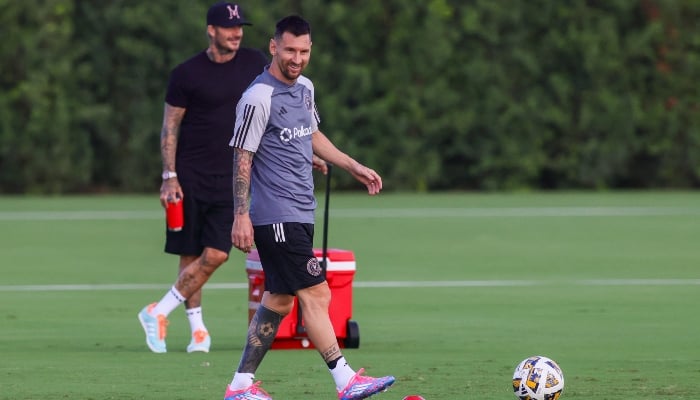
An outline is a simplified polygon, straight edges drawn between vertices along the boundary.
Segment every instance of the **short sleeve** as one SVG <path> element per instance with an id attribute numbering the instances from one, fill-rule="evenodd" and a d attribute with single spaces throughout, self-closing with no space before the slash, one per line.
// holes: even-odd
<path id="1" fill-rule="evenodd" d="M 184 88 L 184 83 L 182 77 L 182 68 L 175 68 L 171 72 L 165 98 L 166 103 L 172 106 L 183 108 L 187 108 L 188 105 L 186 91 Z"/>
<path id="2" fill-rule="evenodd" d="M 264 134 L 269 120 L 272 88 L 266 85 L 258 84 L 250 87 L 243 95 L 237 105 L 236 110 L 236 119 L 234 133 L 229 145 L 232 147 L 241 148 L 252 152 L 256 152 Z"/>

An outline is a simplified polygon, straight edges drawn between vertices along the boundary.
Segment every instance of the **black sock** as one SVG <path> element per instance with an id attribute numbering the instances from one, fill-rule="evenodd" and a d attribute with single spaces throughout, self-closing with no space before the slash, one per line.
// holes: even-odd
<path id="1" fill-rule="evenodd" d="M 327 362 L 327 365 L 330 370 L 332 370 L 336 368 L 338 362 L 342 357 L 343 356 L 339 356 L 339 357 L 331 361 Z"/>

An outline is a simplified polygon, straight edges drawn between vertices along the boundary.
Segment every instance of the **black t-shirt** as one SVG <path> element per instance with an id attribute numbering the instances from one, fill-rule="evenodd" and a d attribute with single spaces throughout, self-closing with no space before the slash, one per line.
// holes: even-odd
<path id="1" fill-rule="evenodd" d="M 200 180 L 209 177 L 227 178 L 231 182 L 233 150 L 228 144 L 233 135 L 236 106 L 243 92 L 269 62 L 261 51 L 247 48 L 239 48 L 234 58 L 227 63 L 216 63 L 210 60 L 204 50 L 176 67 L 172 70 L 165 100 L 169 105 L 186 109 L 182 122 L 178 141 L 176 159 L 176 170 L 181 180 Z"/>

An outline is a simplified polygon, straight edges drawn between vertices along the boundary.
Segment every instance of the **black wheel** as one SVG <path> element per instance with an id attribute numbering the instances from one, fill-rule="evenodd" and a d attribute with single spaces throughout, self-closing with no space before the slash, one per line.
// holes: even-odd
<path id="1" fill-rule="evenodd" d="M 347 335 L 344 340 L 344 344 L 346 348 L 359 348 L 360 340 L 359 326 L 356 321 L 348 320 L 347 325 Z"/>

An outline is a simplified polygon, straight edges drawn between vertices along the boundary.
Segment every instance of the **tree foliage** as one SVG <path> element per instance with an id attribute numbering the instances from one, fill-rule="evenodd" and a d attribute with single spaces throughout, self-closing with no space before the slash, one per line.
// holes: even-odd
<path id="1" fill-rule="evenodd" d="M 343 150 L 382 173 L 388 190 L 495 190 L 512 189 L 700 187 L 700 48 L 700 2 L 679 0 L 528 0 L 427 0 L 423 2 L 387 1 L 269 0 L 241 4 L 254 25 L 245 29 L 245 45 L 266 50 L 276 19 L 291 13 L 301 14 L 312 23 L 313 56 L 307 74 L 316 84 L 323 131 Z M 210 3 L 121 0 L 107 2 L 26 0 L 19 2 L 0 0 L 0 20 L 3 39 L 0 49 L 0 193 L 63 193 L 101 190 L 151 192 L 158 188 L 160 167 L 159 138 L 165 88 L 171 68 L 205 46 L 205 14 Z M 357 186 L 347 174 L 337 174 L 336 187 L 349 188 Z"/>

